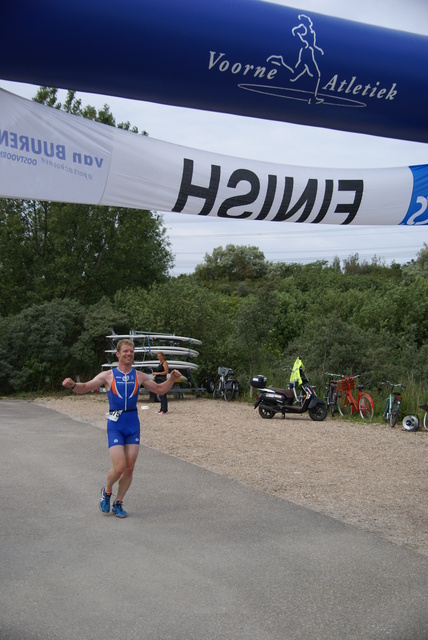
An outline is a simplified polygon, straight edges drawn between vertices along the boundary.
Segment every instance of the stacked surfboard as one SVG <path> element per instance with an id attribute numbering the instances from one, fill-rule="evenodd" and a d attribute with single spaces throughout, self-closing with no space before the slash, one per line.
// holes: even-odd
<path id="1" fill-rule="evenodd" d="M 122 339 L 131 339 L 135 345 L 135 356 L 134 367 L 143 370 L 152 376 L 152 370 L 158 366 L 157 353 L 162 352 L 167 360 L 170 370 L 177 369 L 183 372 L 182 378 L 178 378 L 178 383 L 187 381 L 190 374 L 198 369 L 198 365 L 188 360 L 196 358 L 200 353 L 193 347 L 203 344 L 200 340 L 194 338 L 165 333 L 146 332 L 130 330 L 129 334 L 117 334 L 113 331 L 107 338 L 111 342 L 111 347 L 105 351 L 110 360 L 115 356 L 117 342 Z M 103 364 L 103 368 L 111 368 L 117 366 L 117 360 Z"/>

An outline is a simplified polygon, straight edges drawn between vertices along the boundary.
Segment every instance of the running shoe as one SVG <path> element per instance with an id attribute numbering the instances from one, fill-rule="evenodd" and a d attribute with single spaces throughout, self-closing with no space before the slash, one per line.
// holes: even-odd
<path id="1" fill-rule="evenodd" d="M 108 494 L 107 494 L 104 486 L 101 490 L 101 497 L 99 505 L 100 510 L 105 514 L 109 514 L 110 510 L 110 501 L 112 493 Z"/>
<path id="2" fill-rule="evenodd" d="M 127 513 L 123 508 L 122 503 L 123 505 L 122 501 L 115 501 L 113 504 L 112 509 L 117 518 L 125 518 L 127 517 Z"/>

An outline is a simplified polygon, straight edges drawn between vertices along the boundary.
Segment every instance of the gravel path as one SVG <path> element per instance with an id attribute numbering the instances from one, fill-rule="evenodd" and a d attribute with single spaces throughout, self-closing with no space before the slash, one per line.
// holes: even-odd
<path id="1" fill-rule="evenodd" d="M 277 416 L 270 420 L 262 419 L 251 404 L 192 397 L 169 401 L 169 414 L 161 416 L 156 414 L 159 404 L 149 404 L 147 396 L 142 396 L 141 404 L 149 408 L 140 412 L 142 427 L 142 444 L 229 477 L 237 481 L 369 531 L 377 533 L 394 543 L 406 546 L 428 556 L 427 462 L 428 458 L 428 431 L 406 432 L 399 424 L 393 429 L 383 424 L 365 424 L 360 421 L 344 422 L 336 418 L 314 423 L 307 415 L 282 418 Z M 79 396 L 64 394 L 55 398 L 38 398 L 35 402 L 105 430 L 107 403 L 104 393 Z"/>

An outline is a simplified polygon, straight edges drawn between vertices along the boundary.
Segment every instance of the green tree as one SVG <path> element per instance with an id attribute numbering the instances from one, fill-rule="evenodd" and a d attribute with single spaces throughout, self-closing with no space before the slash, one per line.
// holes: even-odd
<path id="1" fill-rule="evenodd" d="M 258 371 L 262 362 L 262 353 L 269 349 L 271 341 L 271 331 L 274 325 L 275 309 L 276 300 L 274 294 L 268 290 L 260 290 L 255 294 L 251 294 L 244 298 L 241 302 L 235 318 L 237 352 L 241 354 L 240 366 L 244 365 L 246 371 Z"/>
<path id="2" fill-rule="evenodd" d="M 216 373 L 218 365 L 237 367 L 239 356 L 235 350 L 235 328 L 234 321 L 239 299 L 210 290 L 194 282 L 191 276 L 180 276 L 163 283 L 154 285 L 150 290 L 136 289 L 116 292 L 115 301 L 116 307 L 122 309 L 129 318 L 135 330 L 146 331 L 165 332 L 195 338 L 202 341 L 202 345 L 197 347 L 200 355 L 195 362 L 199 365 L 198 378 Z"/>
<path id="3" fill-rule="evenodd" d="M 109 105 L 106 104 L 99 110 L 90 105 L 83 106 L 81 99 L 76 97 L 76 92 L 72 90 L 67 91 L 64 103 L 60 102 L 58 96 L 58 89 L 53 87 L 41 86 L 33 99 L 36 102 L 79 116 L 111 126 L 116 126 L 119 128 L 138 133 L 138 128 L 132 127 L 129 122 L 116 124 L 115 118 L 111 112 Z M 143 131 L 142 134 L 147 136 L 147 132 Z"/>
<path id="4" fill-rule="evenodd" d="M 125 285 L 149 287 L 153 282 L 165 280 L 172 261 L 165 230 L 159 216 L 146 211 L 138 212 L 127 209 L 65 204 L 60 203 L 3 201 L 4 206 L 0 208 L 0 314 L 11 315 L 31 304 L 56 299 L 74 298 L 86 304 L 92 304 L 105 295 L 112 297 L 117 290 Z"/>
<path id="5" fill-rule="evenodd" d="M 408 282 L 417 278 L 428 278 L 428 246 L 425 242 L 422 248 L 418 253 L 416 260 L 413 260 L 409 263 L 403 267 L 403 275 L 406 282 Z"/>
<path id="6" fill-rule="evenodd" d="M 71 346 L 75 343 L 82 330 L 85 312 L 84 308 L 76 301 L 61 301 L 55 300 L 50 303 L 31 306 L 11 318 L 2 319 L 0 327 L 0 357 L 2 361 L 2 367 L 0 375 L 0 387 L 5 394 L 14 391 L 38 391 L 51 388 L 60 388 L 64 370 L 69 362 Z"/>
<path id="7" fill-rule="evenodd" d="M 335 316 L 315 317 L 308 320 L 302 333 L 290 342 L 284 354 L 284 358 L 290 365 L 299 354 L 311 378 L 318 386 L 321 382 L 322 376 L 325 371 L 344 374 L 360 374 L 372 371 L 375 364 L 374 353 L 383 343 L 374 331 L 362 329 Z"/>
<path id="8" fill-rule="evenodd" d="M 81 332 L 77 340 L 71 347 L 69 356 L 70 360 L 68 375 L 74 377 L 79 376 L 84 379 L 92 377 L 99 371 L 102 364 L 106 362 L 106 336 L 111 333 L 113 327 L 117 333 L 128 333 L 130 321 L 127 315 L 121 310 L 116 308 L 108 298 L 105 297 L 86 309 Z"/>
<path id="9" fill-rule="evenodd" d="M 278 347 L 281 352 L 286 349 L 289 343 L 300 334 L 305 325 L 307 309 L 307 296 L 296 287 L 294 282 L 287 281 L 285 285 L 275 291 L 276 304 L 273 310 L 273 319 L 274 321 L 271 338 Z"/>
<path id="10" fill-rule="evenodd" d="M 58 300 L 28 307 L 14 316 L 0 319 L 0 356 L 2 363 L 0 374 L 0 392 L 7 393 L 22 391 L 39 391 L 60 390 L 62 380 L 66 375 L 79 376 L 85 379 L 94 376 L 100 369 L 101 363 L 105 361 L 106 337 L 113 326 L 119 331 L 129 328 L 129 320 L 123 312 L 117 310 L 108 299 L 104 298 L 91 307 L 85 307 L 76 301 L 68 300 Z"/>
<path id="11" fill-rule="evenodd" d="M 204 263 L 195 267 L 195 277 L 200 280 L 206 282 L 241 282 L 247 280 L 257 280 L 264 277 L 268 270 L 268 264 L 265 259 L 263 252 L 256 247 L 252 246 L 237 246 L 230 244 L 225 247 L 227 248 L 219 247 L 215 248 L 211 255 L 205 253 Z"/>

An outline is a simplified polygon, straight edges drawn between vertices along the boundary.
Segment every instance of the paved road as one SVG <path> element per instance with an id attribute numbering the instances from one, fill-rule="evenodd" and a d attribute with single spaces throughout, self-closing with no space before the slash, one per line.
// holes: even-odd
<path id="1" fill-rule="evenodd" d="M 29 402 L 0 400 L 0 475 L 3 500 L 0 519 L 1 553 L 0 640 L 117 640 L 428 640 L 427 592 L 428 558 L 327 517 L 254 490 L 190 464 L 142 446 L 134 481 L 125 505 L 130 515 L 125 521 L 100 514 L 97 498 L 109 464 L 105 432 Z"/>

